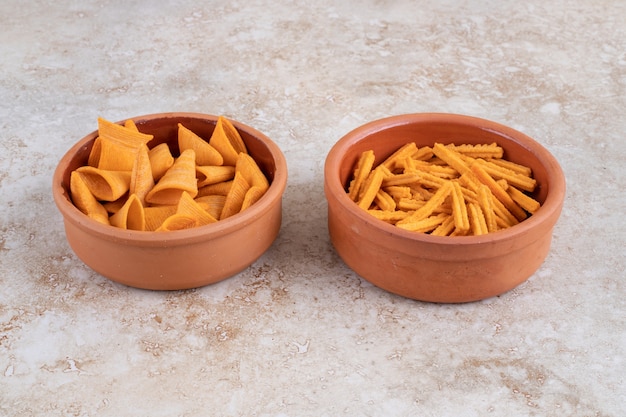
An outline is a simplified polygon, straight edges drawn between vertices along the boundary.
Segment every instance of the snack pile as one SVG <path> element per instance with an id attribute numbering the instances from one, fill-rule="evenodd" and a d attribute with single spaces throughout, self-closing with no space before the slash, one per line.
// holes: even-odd
<path id="1" fill-rule="evenodd" d="M 540 203 L 529 195 L 537 185 L 530 168 L 504 159 L 504 150 L 495 143 L 471 145 L 467 144 L 447 144 L 436 143 L 431 147 L 427 146 L 419 148 L 412 142 L 403 146 L 374 168 L 375 156 L 372 150 L 364 151 L 358 160 L 347 192 L 349 197 L 361 208 L 376 218 L 406 230 L 443 236 L 457 236 L 482 235 L 510 227 L 522 221 L 539 209 Z"/>
<path id="2" fill-rule="evenodd" d="M 237 130 L 227 118 L 219 117 L 214 131 L 208 142 L 181 124 L 178 125 L 178 151 L 175 155 L 166 142 L 149 149 L 153 136 L 140 132 L 134 122 L 129 119 L 122 125 L 98 118 L 98 136 L 95 140 L 86 165 L 72 171 L 70 179 L 70 191 L 73 204 L 86 215 L 101 223 L 125 229 L 144 231 L 166 231 L 187 229 L 216 222 L 229 217 L 244 210 L 256 202 L 269 189 L 269 182 L 255 161 L 248 153 L 246 147 Z"/>

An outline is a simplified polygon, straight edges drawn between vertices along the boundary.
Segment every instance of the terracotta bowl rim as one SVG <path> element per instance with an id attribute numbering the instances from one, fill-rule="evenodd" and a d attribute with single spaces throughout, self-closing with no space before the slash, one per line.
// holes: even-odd
<path id="1" fill-rule="evenodd" d="M 327 155 L 324 168 L 325 176 L 324 182 L 327 194 L 332 195 L 344 210 L 348 211 L 362 222 L 382 233 L 395 236 L 408 242 L 448 246 L 491 245 L 498 242 L 513 240 L 528 233 L 542 223 L 555 223 L 562 207 L 565 191 L 565 176 L 556 158 L 538 142 L 525 134 L 512 128 L 496 122 L 472 116 L 450 113 L 432 113 L 411 113 L 389 116 L 366 123 L 352 130 L 338 140 Z M 493 132 L 515 142 L 537 158 L 548 172 L 549 186 L 545 201 L 533 215 L 511 228 L 479 236 L 435 236 L 407 231 L 377 219 L 358 207 L 347 195 L 339 177 L 339 170 L 346 153 L 350 147 L 373 134 L 394 127 L 423 122 L 450 123 L 470 126 L 479 129 Z"/>
<path id="2" fill-rule="evenodd" d="M 65 221 L 69 221 L 90 234 L 106 240 L 115 241 L 135 246 L 175 246 L 210 240 L 228 234 L 245 227 L 264 215 L 270 207 L 280 201 L 285 190 L 287 181 L 287 163 L 284 155 L 276 143 L 264 134 L 252 127 L 235 120 L 229 119 L 237 129 L 257 138 L 267 146 L 275 165 L 274 177 L 267 192 L 254 204 L 244 211 L 212 224 L 178 231 L 160 232 L 126 230 L 102 224 L 88 217 L 72 204 L 68 194 L 63 186 L 63 174 L 70 162 L 81 148 L 93 141 L 98 134 L 97 130 L 88 134 L 72 146 L 60 160 L 53 174 L 53 181 L 52 192 L 54 200 Z M 218 116 L 210 114 L 191 112 L 165 112 L 129 117 L 117 122 L 122 124 L 124 120 L 132 119 L 139 124 L 151 120 L 180 117 L 216 121 Z"/>

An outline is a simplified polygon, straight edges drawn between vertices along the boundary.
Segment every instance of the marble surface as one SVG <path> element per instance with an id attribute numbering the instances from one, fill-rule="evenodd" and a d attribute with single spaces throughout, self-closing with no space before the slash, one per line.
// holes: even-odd
<path id="1" fill-rule="evenodd" d="M 625 169 L 626 151 L 626 3 L 621 1 L 458 0 L 234 1 L 1 1 L 0 10 L 0 415 L 9 416 L 486 416 L 624 416 L 626 405 Z M 328 150 L 344 133 L 368 121 L 395 114 L 432 111 L 468 114 L 510 125 L 537 139 L 558 158 L 567 176 L 568 194 L 547 260 L 530 280 L 506 294 L 471 304 L 443 305 L 418 302 L 391 295 L 363 281 L 341 262 L 328 240 L 322 166 Z M 284 199 L 284 220 L 280 235 L 268 252 L 244 272 L 218 284 L 186 292 L 149 292 L 112 283 L 80 263 L 65 241 L 62 219 L 51 198 L 51 176 L 57 162 L 75 141 L 95 129 L 98 115 L 113 120 L 162 111 L 190 111 L 224 115 L 261 129 L 281 147 L 288 161 L 290 177 Z"/>

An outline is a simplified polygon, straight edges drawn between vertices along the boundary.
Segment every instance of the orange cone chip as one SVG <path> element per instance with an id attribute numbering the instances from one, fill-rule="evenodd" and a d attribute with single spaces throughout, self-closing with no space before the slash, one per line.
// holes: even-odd
<path id="1" fill-rule="evenodd" d="M 108 213 L 101 203 L 97 201 L 83 180 L 82 175 L 75 171 L 71 173 L 70 180 L 70 190 L 72 202 L 78 209 L 89 217 L 103 224 L 109 224 L 109 220 Z"/>
<path id="2" fill-rule="evenodd" d="M 128 196 L 126 193 L 125 195 L 121 197 L 117 200 L 110 202 L 102 202 L 102 204 L 109 214 L 114 214 L 120 210 L 126 202 Z"/>
<path id="3" fill-rule="evenodd" d="M 178 141 L 180 153 L 187 149 L 192 149 L 195 151 L 196 159 L 196 164 L 202 166 L 217 165 L 221 165 L 225 162 L 222 156 L 216 149 L 193 132 L 179 123 L 178 126 Z"/>
<path id="4" fill-rule="evenodd" d="M 98 139 L 98 145 L 93 147 L 94 154 L 89 156 L 93 163 L 97 160 L 97 167 L 101 169 L 116 171 L 131 171 L 135 160 L 138 148 L 134 148 L 122 143 L 101 136 Z M 99 149 L 99 155 L 95 154 L 95 149 Z"/>
<path id="5" fill-rule="evenodd" d="M 206 196 L 196 197 L 195 201 L 214 218 L 219 219 L 222 210 L 225 203 L 226 195 L 208 195 Z"/>
<path id="6" fill-rule="evenodd" d="M 166 205 L 177 204 L 183 192 L 188 192 L 192 197 L 196 196 L 198 192 L 196 176 L 195 159 L 195 152 L 191 149 L 187 149 L 181 153 L 172 166 L 146 196 L 146 202 L 151 204 Z"/>
<path id="7" fill-rule="evenodd" d="M 240 172 L 249 185 L 259 187 L 264 193 L 269 187 L 269 182 L 253 158 L 249 154 L 241 152 L 238 156 L 236 164 L 236 170 Z"/>
<path id="8" fill-rule="evenodd" d="M 174 214 L 168 218 L 155 230 L 158 232 L 183 230 L 193 228 L 198 226 L 198 220 L 193 217 L 187 215 L 181 214 Z"/>
<path id="9" fill-rule="evenodd" d="M 198 193 L 196 197 L 201 197 L 213 195 L 227 196 L 231 188 L 232 188 L 233 180 L 229 180 L 231 181 L 226 181 L 215 184 L 206 185 L 198 189 Z"/>
<path id="10" fill-rule="evenodd" d="M 238 172 L 236 172 L 232 185 L 228 193 L 220 216 L 220 220 L 227 218 L 240 212 L 246 193 L 250 187 L 242 175 Z"/>
<path id="11" fill-rule="evenodd" d="M 248 189 L 245 195 L 240 212 L 248 208 L 255 203 L 264 195 L 266 190 L 259 186 L 253 186 Z"/>
<path id="12" fill-rule="evenodd" d="M 127 119 L 124 123 L 124 127 L 133 131 L 138 132 L 139 132 L 139 130 L 136 125 L 134 121 L 131 119 Z"/>
<path id="13" fill-rule="evenodd" d="M 172 216 L 176 213 L 177 205 L 166 205 L 164 206 L 158 206 L 146 207 L 144 208 L 145 222 L 146 223 L 145 228 L 146 231 L 154 231 L 158 229 L 168 217 Z"/>
<path id="14" fill-rule="evenodd" d="M 135 126 L 127 127 L 114 123 L 102 118 L 98 118 L 98 133 L 101 138 L 111 140 L 133 149 L 137 149 L 141 144 L 146 144 L 153 139 L 153 135 L 145 134 L 138 131 Z"/>
<path id="15" fill-rule="evenodd" d="M 230 120 L 222 116 L 218 117 L 218 122 L 222 121 L 222 126 L 228 137 L 231 144 L 237 153 L 248 153 L 246 146 L 244 142 L 239 133 Z"/>
<path id="16" fill-rule="evenodd" d="M 153 178 L 149 155 L 148 147 L 146 145 L 142 145 L 138 150 L 137 155 L 131 174 L 129 189 L 131 195 L 135 194 L 143 206 L 145 206 L 145 198 L 148 193 L 155 185 Z"/>
<path id="17" fill-rule="evenodd" d="M 102 148 L 101 145 L 101 139 L 100 137 L 96 137 L 89 155 L 87 165 L 90 166 L 94 167 L 98 167 Z"/>
<path id="18" fill-rule="evenodd" d="M 217 121 L 215 129 L 208 143 L 221 154 L 223 158 L 223 164 L 234 166 L 236 162 L 239 152 L 247 153 L 247 150 L 243 141 L 239 133 L 230 121 L 224 117 L 220 116 Z"/>
<path id="19" fill-rule="evenodd" d="M 207 185 L 220 183 L 225 181 L 229 181 L 233 179 L 235 174 L 235 167 L 231 166 L 196 166 L 196 176 L 199 188 L 203 187 Z"/>
<path id="20" fill-rule="evenodd" d="M 115 201 L 129 191 L 131 171 L 113 171 L 105 170 L 88 166 L 84 166 L 75 170 L 80 174 L 86 185 L 96 199 L 102 201 Z"/>
<path id="21" fill-rule="evenodd" d="M 200 206 L 187 192 L 183 192 L 177 206 L 176 214 L 188 216 L 196 219 L 199 226 L 215 223 L 217 220 Z"/>
<path id="22" fill-rule="evenodd" d="M 144 231 L 146 228 L 145 215 L 143 206 L 139 198 L 135 194 L 131 194 L 121 209 L 111 216 L 110 221 L 111 225 L 124 229 L 133 230 Z"/>
<path id="23" fill-rule="evenodd" d="M 98 118 L 98 130 L 99 136 L 94 145 L 89 158 L 90 162 L 89 165 L 96 166 L 101 169 L 112 170 L 132 170 L 132 166 L 134 162 L 136 153 L 140 146 L 145 145 L 154 137 L 151 135 L 145 134 L 138 131 L 134 122 L 128 122 L 123 126 L 109 121 L 102 118 Z"/>
<path id="24" fill-rule="evenodd" d="M 152 171 L 153 180 L 158 181 L 173 164 L 175 159 L 172 155 L 170 149 L 166 143 L 162 143 L 149 150 L 149 158 Z"/>

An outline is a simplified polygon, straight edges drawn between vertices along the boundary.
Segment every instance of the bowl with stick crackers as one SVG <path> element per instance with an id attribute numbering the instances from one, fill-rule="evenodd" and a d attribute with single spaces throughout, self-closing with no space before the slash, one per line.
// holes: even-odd
<path id="1" fill-rule="evenodd" d="M 487 120 L 463 115 L 434 113 L 422 113 L 393 116 L 368 123 L 346 134 L 332 147 L 325 161 L 324 187 L 328 205 L 328 229 L 332 244 L 343 261 L 362 278 L 389 292 L 421 301 L 445 303 L 471 302 L 499 295 L 516 287 L 531 277 L 543 263 L 549 252 L 553 229 L 561 213 L 565 194 L 565 178 L 558 162 L 549 151 L 532 138 L 512 128 Z"/>
<path id="2" fill-rule="evenodd" d="M 283 154 L 275 143 L 256 129 L 225 117 L 195 113 L 161 113 L 129 118 L 118 122 L 97 118 L 97 129 L 78 141 L 61 159 L 54 173 L 52 191 L 55 202 L 63 217 L 67 241 L 78 257 L 93 270 L 114 281 L 133 287 L 154 290 L 178 290 L 200 287 L 228 278 L 247 268 L 269 248 L 279 233 L 282 216 L 282 199 L 287 179 L 287 165 Z"/>

